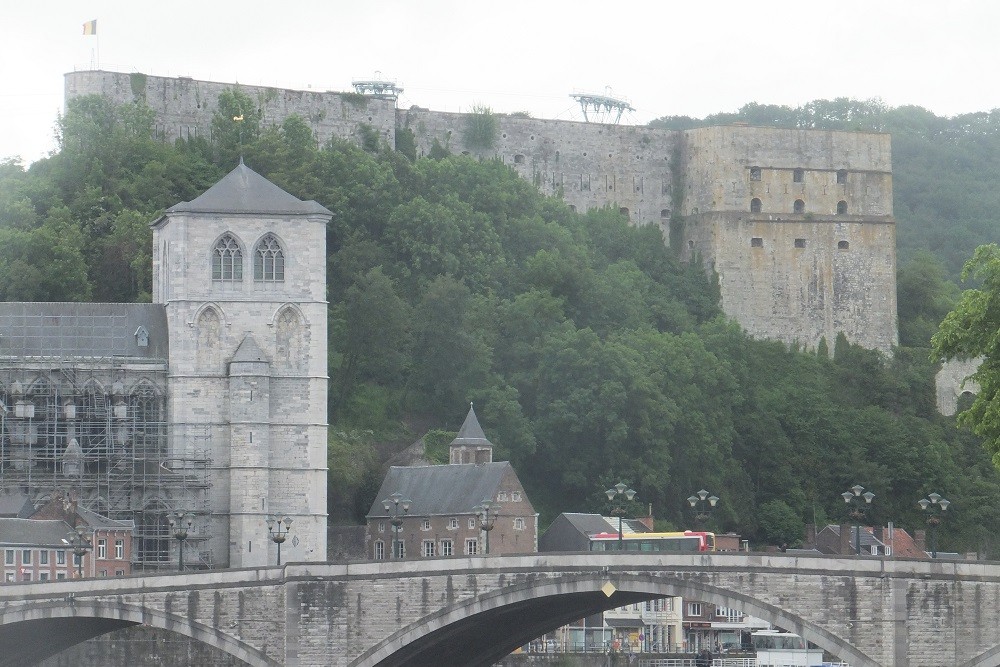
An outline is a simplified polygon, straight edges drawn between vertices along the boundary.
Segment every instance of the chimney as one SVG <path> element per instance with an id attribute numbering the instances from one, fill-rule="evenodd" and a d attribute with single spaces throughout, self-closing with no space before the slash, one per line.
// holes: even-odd
<path id="1" fill-rule="evenodd" d="M 921 551 L 927 553 L 926 538 L 926 529 L 918 529 L 914 531 L 913 538 L 914 543 L 917 548 Z"/>
<path id="2" fill-rule="evenodd" d="M 637 518 L 637 520 L 645 526 L 650 532 L 654 531 L 654 519 L 652 513 L 652 505 L 650 502 L 648 505 L 648 512 L 647 516 Z"/>
<path id="3" fill-rule="evenodd" d="M 816 543 L 816 528 L 815 524 L 810 523 L 805 525 L 805 535 L 804 546 L 808 548 L 809 547 L 815 547 Z"/>
<path id="4" fill-rule="evenodd" d="M 837 554 L 846 555 L 854 554 L 855 550 L 852 546 L 852 527 L 848 524 L 841 524 L 839 527 L 839 535 L 840 539 Z"/>

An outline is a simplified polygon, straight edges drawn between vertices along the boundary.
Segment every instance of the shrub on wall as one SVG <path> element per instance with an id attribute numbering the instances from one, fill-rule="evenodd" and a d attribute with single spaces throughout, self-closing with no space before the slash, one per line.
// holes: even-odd
<path id="1" fill-rule="evenodd" d="M 498 129 L 498 120 L 489 107 L 481 106 L 474 106 L 471 113 L 466 118 L 466 124 L 464 136 L 465 145 L 470 148 L 488 150 L 494 146 Z"/>

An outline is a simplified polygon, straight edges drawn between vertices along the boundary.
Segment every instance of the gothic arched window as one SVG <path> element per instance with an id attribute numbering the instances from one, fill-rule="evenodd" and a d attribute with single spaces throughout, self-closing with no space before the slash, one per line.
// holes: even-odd
<path id="1" fill-rule="evenodd" d="M 227 233 L 215 245 L 212 258 L 212 279 L 218 281 L 242 281 L 242 251 L 238 242 L 232 235 Z"/>
<path id="2" fill-rule="evenodd" d="M 256 246 L 254 253 L 254 277 L 255 281 L 274 282 L 282 282 L 284 278 L 284 257 L 282 249 L 276 238 L 268 233 Z"/>

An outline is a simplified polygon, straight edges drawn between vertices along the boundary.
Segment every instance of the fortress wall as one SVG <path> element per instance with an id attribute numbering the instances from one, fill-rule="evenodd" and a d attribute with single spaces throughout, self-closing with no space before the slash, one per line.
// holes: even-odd
<path id="1" fill-rule="evenodd" d="M 292 114 L 300 116 L 311 126 L 318 142 L 323 143 L 332 137 L 356 138 L 360 123 L 374 127 L 391 147 L 395 141 L 395 106 L 393 100 L 334 92 L 303 91 L 194 80 L 186 77 L 174 78 L 100 71 L 80 71 L 65 74 L 65 100 L 92 94 L 102 95 L 117 104 L 129 103 L 142 98 L 156 114 L 156 131 L 160 139 L 172 141 L 178 138 L 211 137 L 211 124 L 219 96 L 225 90 L 236 87 L 256 101 L 262 114 L 262 126 L 277 125 Z"/>
<path id="2" fill-rule="evenodd" d="M 466 153 L 475 158 L 501 160 L 546 195 L 560 196 L 579 212 L 609 205 L 627 213 L 633 225 L 657 224 L 667 241 L 671 217 L 678 223 L 682 257 L 696 253 L 720 274 L 723 310 L 755 336 L 815 347 L 823 337 L 831 347 L 840 330 L 854 343 L 888 352 L 897 341 L 895 291 L 895 228 L 892 213 L 891 137 L 880 133 L 775 129 L 732 125 L 679 131 L 498 115 L 494 143 L 487 150 L 465 144 L 468 115 L 419 109 L 394 110 L 392 100 L 245 86 L 241 89 L 260 100 L 266 123 L 277 123 L 292 112 L 309 120 L 321 142 L 332 136 L 358 140 L 358 126 L 364 122 L 377 129 L 389 144 L 394 146 L 396 128 L 412 130 L 420 156 L 429 153 L 435 141 L 452 153 Z M 229 84 L 101 72 L 76 72 L 66 75 L 66 96 L 99 93 L 121 103 L 134 100 L 139 82 L 167 138 L 209 131 L 215 99 Z M 761 199 L 761 213 L 749 213 L 753 198 Z M 795 199 L 804 201 L 804 213 L 793 213 Z M 760 167 L 760 180 L 751 180 L 751 167 Z M 795 169 L 803 169 L 802 182 L 795 182 Z M 846 203 L 846 214 L 836 214 L 841 200 Z M 761 238 L 762 247 L 751 247 L 751 238 Z M 840 169 L 846 171 L 845 182 L 837 182 Z M 795 239 L 804 239 L 805 247 L 795 247 Z"/>
<path id="3" fill-rule="evenodd" d="M 497 115 L 498 127 L 494 146 L 485 150 L 467 145 L 464 139 L 468 114 L 449 113 L 413 109 L 399 112 L 400 127 L 407 127 L 414 133 L 419 155 L 427 155 L 435 140 L 453 153 L 465 153 L 482 158 L 498 158 L 548 195 L 559 195 L 579 212 L 608 205 L 627 210 L 631 222 L 637 225 L 656 224 L 666 228 L 670 216 L 672 189 L 671 159 L 680 133 L 637 126 L 620 126 Z"/>
<path id="4" fill-rule="evenodd" d="M 694 249 L 709 247 L 703 254 L 719 274 L 723 311 L 741 323 L 751 335 L 814 349 L 823 337 L 831 349 L 839 331 L 853 343 L 887 352 L 897 343 L 895 290 L 885 288 L 895 282 L 895 228 L 891 223 L 879 224 L 852 216 L 820 217 L 713 213 L 700 216 L 695 229 L 712 231 L 692 234 Z"/>
<path id="5" fill-rule="evenodd" d="M 792 213 L 795 199 L 804 200 L 805 211 L 820 215 L 835 215 L 839 201 L 846 201 L 848 214 L 867 216 L 892 216 L 891 152 L 889 135 L 876 133 L 793 130 L 739 126 L 721 126 L 686 130 L 684 215 L 716 210 L 749 211 L 752 198 L 760 199 L 764 213 Z M 760 180 L 751 180 L 751 166 L 760 168 Z M 794 169 L 803 169 L 802 182 L 794 182 Z M 838 170 L 846 170 L 846 182 L 838 183 Z"/>

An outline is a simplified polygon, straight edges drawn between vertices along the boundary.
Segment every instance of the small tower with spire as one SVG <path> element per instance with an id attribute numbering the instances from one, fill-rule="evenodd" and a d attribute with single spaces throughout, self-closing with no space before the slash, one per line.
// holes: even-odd
<path id="1" fill-rule="evenodd" d="M 456 438 L 450 443 L 449 464 L 480 464 L 493 462 L 493 445 L 486 437 L 479 423 L 471 402 L 470 408 L 466 418 Z"/>

